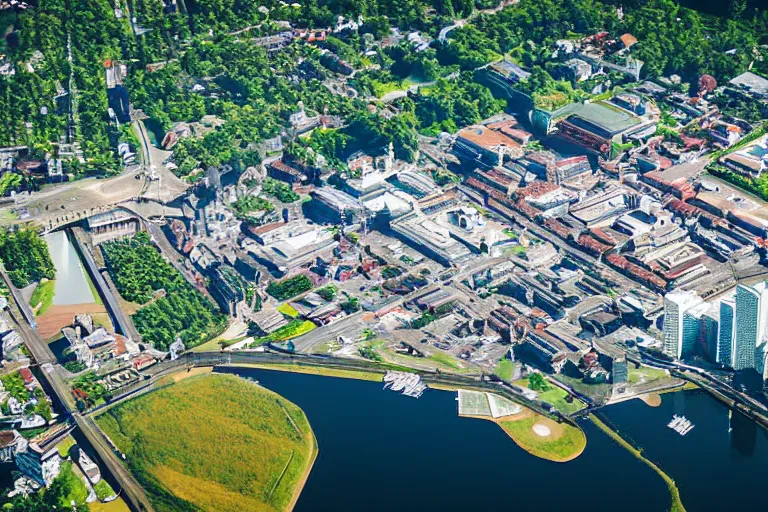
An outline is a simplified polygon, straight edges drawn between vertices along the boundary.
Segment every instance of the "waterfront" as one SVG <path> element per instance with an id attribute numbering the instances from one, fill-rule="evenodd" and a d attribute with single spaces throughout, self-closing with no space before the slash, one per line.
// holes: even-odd
<path id="1" fill-rule="evenodd" d="M 660 407 L 649 407 L 635 400 L 621 403 L 604 409 L 602 413 L 620 433 L 642 449 L 644 454 L 659 465 L 676 482 L 687 512 L 701 512 L 715 510 L 740 510 L 740 506 L 748 508 L 764 499 L 765 477 L 768 473 L 768 433 L 753 421 L 729 409 L 702 390 L 663 394 Z M 666 426 L 674 414 L 683 415 L 696 426 L 683 437 Z M 734 504 L 734 497 L 738 497 L 739 506 Z"/>
<path id="2" fill-rule="evenodd" d="M 56 280 L 54 288 L 53 306 L 94 303 L 94 298 L 85 271 L 75 249 L 64 231 L 56 231 L 45 236 L 49 252 L 56 270 Z"/>
<path id="3" fill-rule="evenodd" d="M 330 502 L 337 511 L 363 510 L 478 510 L 486 508 L 513 507 L 523 510 L 564 510 L 586 501 L 593 512 L 616 510 L 616 503 L 621 502 L 623 511 L 644 511 L 667 510 L 670 498 L 664 482 L 652 471 L 587 421 L 582 423 L 588 439 L 584 453 L 576 460 L 566 463 L 553 463 L 531 456 L 519 447 L 494 422 L 458 417 L 454 392 L 428 390 L 419 400 L 382 390 L 382 383 L 253 369 L 221 369 L 254 379 L 304 409 L 318 441 L 319 454 L 296 508 L 297 512 L 326 509 Z"/>

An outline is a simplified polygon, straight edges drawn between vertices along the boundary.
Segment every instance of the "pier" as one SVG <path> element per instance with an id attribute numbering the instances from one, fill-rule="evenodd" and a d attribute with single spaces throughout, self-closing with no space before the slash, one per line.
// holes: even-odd
<path id="1" fill-rule="evenodd" d="M 673 419 L 667 424 L 667 426 L 682 436 L 684 436 L 688 433 L 696 426 L 689 420 L 684 416 L 673 415 Z"/>
<path id="2" fill-rule="evenodd" d="M 383 378 L 384 385 L 384 389 L 389 389 L 396 392 L 401 392 L 403 395 L 418 398 L 428 389 L 427 385 L 423 383 L 421 376 L 412 373 L 393 371 L 388 371 Z"/>

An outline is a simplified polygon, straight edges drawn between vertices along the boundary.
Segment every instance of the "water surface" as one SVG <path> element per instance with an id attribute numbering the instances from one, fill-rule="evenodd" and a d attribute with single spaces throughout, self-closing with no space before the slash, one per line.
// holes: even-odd
<path id="1" fill-rule="evenodd" d="M 605 408 L 604 413 L 614 426 L 640 446 L 649 458 L 660 465 L 676 482 L 681 494 L 681 498 L 688 512 L 757 510 L 765 508 L 768 479 L 768 433 L 747 417 L 732 411 L 701 389 L 662 395 L 662 404 L 656 408 L 649 407 L 636 400 L 625 402 Z M 666 426 L 675 414 L 685 416 L 696 425 L 686 436 L 682 437 Z"/>
<path id="2" fill-rule="evenodd" d="M 317 438 L 319 455 L 296 507 L 296 512 L 337 511 L 456 511 L 489 510 L 548 511 L 581 510 L 614 512 L 619 504 L 623 512 L 666 511 L 670 500 L 665 484 L 651 469 L 637 460 L 590 423 L 582 424 L 589 440 L 582 456 L 568 463 L 554 463 L 534 457 L 522 450 L 496 424 L 486 421 L 458 417 L 455 393 L 429 390 L 418 400 L 382 390 L 381 383 L 252 369 L 229 369 L 225 371 L 257 379 L 264 386 L 280 394 L 304 410 Z"/>
<path id="3" fill-rule="evenodd" d="M 48 245 L 49 252 L 56 270 L 56 280 L 54 288 L 55 294 L 52 305 L 65 305 L 94 303 L 94 298 L 83 266 L 73 245 L 63 231 L 57 231 L 49 234 L 44 237 Z"/>

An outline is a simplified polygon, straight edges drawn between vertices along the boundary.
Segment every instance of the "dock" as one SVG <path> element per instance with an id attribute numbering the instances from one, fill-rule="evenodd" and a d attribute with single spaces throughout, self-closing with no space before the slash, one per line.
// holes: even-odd
<path id="1" fill-rule="evenodd" d="M 418 398 L 429 388 L 423 382 L 419 375 L 411 373 L 395 371 L 388 371 L 383 378 L 384 385 L 384 389 L 389 389 L 396 392 L 401 392 L 402 395 Z"/>
<path id="2" fill-rule="evenodd" d="M 670 428 L 679 434 L 679 435 L 684 436 L 692 430 L 696 426 L 684 416 L 673 415 L 673 419 L 668 423 L 667 427 Z"/>

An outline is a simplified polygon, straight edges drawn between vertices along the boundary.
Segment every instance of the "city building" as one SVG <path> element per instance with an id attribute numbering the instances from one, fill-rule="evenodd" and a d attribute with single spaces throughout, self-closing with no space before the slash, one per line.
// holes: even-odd
<path id="1" fill-rule="evenodd" d="M 453 150 L 460 158 L 473 161 L 478 164 L 488 167 L 503 164 L 505 155 L 513 159 L 522 156 L 523 152 L 520 144 L 510 137 L 498 131 L 493 130 L 486 126 L 474 125 L 463 129 L 458 132 Z"/>
<path id="2" fill-rule="evenodd" d="M 628 372 L 629 368 L 628 363 L 626 357 L 622 356 L 617 358 L 613 360 L 612 372 L 611 375 L 613 385 L 628 384 Z"/>
<path id="3" fill-rule="evenodd" d="M 733 338 L 735 327 L 735 302 L 732 300 L 721 300 L 719 310 L 720 314 L 717 344 L 717 357 L 716 361 L 727 366 L 732 366 L 732 356 Z"/>
<path id="4" fill-rule="evenodd" d="M 682 291 L 669 292 L 664 298 L 663 345 L 663 352 L 668 356 L 679 359 L 683 357 L 684 353 L 691 348 L 691 338 L 695 341 L 693 327 L 689 322 L 686 330 L 685 314 L 688 310 L 701 303 L 701 298 L 694 292 Z"/>
<path id="5" fill-rule="evenodd" d="M 103 242 L 124 238 L 132 237 L 139 229 L 139 220 L 133 213 L 121 208 L 107 212 L 98 214 L 88 217 L 87 222 L 88 233 L 90 234 L 93 244 L 97 245 Z"/>
<path id="6" fill-rule="evenodd" d="M 653 134 L 655 129 L 655 121 L 638 116 L 634 113 L 605 102 L 585 103 L 574 113 L 566 118 L 558 124 L 559 136 L 591 152 L 602 155 L 611 155 L 614 144 L 622 144 L 625 138 L 631 136 L 641 136 Z"/>
<path id="7" fill-rule="evenodd" d="M 245 300 L 245 284 L 237 271 L 230 265 L 224 264 L 214 266 L 210 269 L 208 274 L 210 278 L 210 290 L 211 294 L 223 311 L 230 315 L 236 314 L 236 305 L 241 301 Z"/>
<path id="8" fill-rule="evenodd" d="M 756 368 L 755 359 L 755 352 L 758 345 L 762 344 L 766 320 L 766 310 L 768 306 L 768 290 L 764 282 L 754 286 L 739 284 L 736 289 L 735 306 L 735 329 L 732 350 L 732 366 L 736 371 L 750 368 Z"/>

